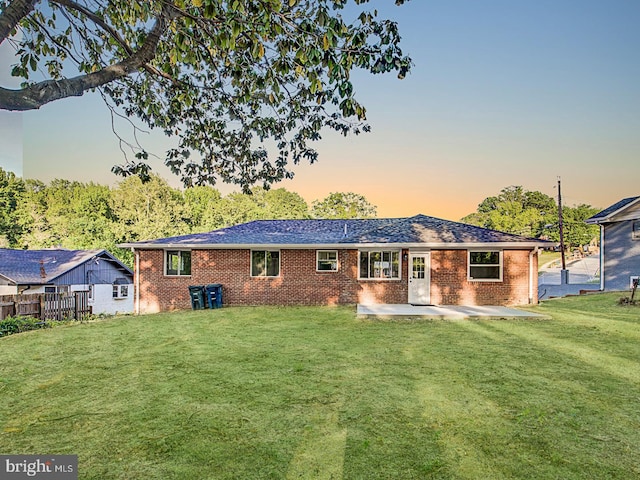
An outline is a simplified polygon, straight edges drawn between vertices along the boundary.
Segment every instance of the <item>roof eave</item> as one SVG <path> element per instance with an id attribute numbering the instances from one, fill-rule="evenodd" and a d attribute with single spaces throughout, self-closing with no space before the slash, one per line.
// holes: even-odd
<path id="1" fill-rule="evenodd" d="M 558 244 L 557 242 L 537 241 L 529 242 L 475 242 L 453 243 L 438 243 L 434 242 L 420 243 L 368 243 L 350 244 L 355 248 L 383 248 L 392 245 L 399 248 L 414 249 L 418 250 L 421 249 L 469 249 L 488 248 L 511 249 L 516 249 L 523 248 L 530 249 L 538 247 L 550 247 Z"/>
<path id="2" fill-rule="evenodd" d="M 50 277 L 49 276 L 45 277 L 48 283 L 42 283 L 42 285 L 52 284 L 58 279 L 63 276 L 67 274 L 73 270 L 85 264 L 95 258 L 104 253 L 109 253 L 104 249 L 100 250 L 86 250 L 86 258 L 77 260 L 64 270 Z M 91 257 L 87 256 L 91 253 Z"/>
<path id="3" fill-rule="evenodd" d="M 121 261 L 114 256 L 107 250 L 103 250 L 95 256 L 101 255 L 99 256 L 107 257 L 106 260 L 116 264 L 116 269 L 123 270 L 130 275 L 134 275 L 134 272 L 126 265 Z M 92 259 L 86 260 L 88 261 Z"/>
<path id="4" fill-rule="evenodd" d="M 585 220 L 585 223 L 592 225 L 597 224 L 609 223 L 615 221 L 614 218 L 615 217 L 626 210 L 639 203 L 640 203 L 640 195 L 638 197 L 614 211 L 605 216 L 600 218 L 596 216 Z"/>
<path id="5" fill-rule="evenodd" d="M 12 286 L 14 285 L 18 285 L 18 282 L 15 280 L 5 275 L 0 274 L 0 278 L 1 278 L 12 284 Z"/>
<path id="6" fill-rule="evenodd" d="M 521 242 L 471 242 L 457 243 L 437 242 L 415 243 L 353 243 L 299 244 L 186 244 L 120 244 L 120 248 L 131 248 L 135 250 L 184 250 L 229 249 L 233 250 L 242 249 L 250 250 L 271 248 L 284 249 L 354 249 L 387 248 L 391 247 L 409 249 L 457 249 L 480 248 L 502 248 L 509 249 L 524 248 L 529 249 L 539 247 L 551 247 L 557 245 L 557 242 L 535 241 Z"/>

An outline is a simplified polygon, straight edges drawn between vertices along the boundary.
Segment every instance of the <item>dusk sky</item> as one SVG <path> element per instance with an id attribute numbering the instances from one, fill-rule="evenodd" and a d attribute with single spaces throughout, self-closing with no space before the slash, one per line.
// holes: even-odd
<path id="1" fill-rule="evenodd" d="M 640 0 L 413 0 L 398 8 L 392 0 L 374 0 L 368 5 L 379 10 L 381 16 L 397 19 L 403 39 L 403 50 L 413 58 L 413 71 L 402 82 L 392 74 L 378 77 L 359 72 L 355 77 L 356 95 L 365 106 L 372 133 L 346 137 L 327 132 L 317 146 L 320 156 L 318 164 L 294 166 L 295 179 L 275 185 L 301 194 L 309 203 L 336 191 L 360 193 L 376 206 L 380 217 L 410 216 L 418 213 L 456 220 L 476 210 L 478 203 L 511 184 L 555 196 L 557 177 L 562 177 L 563 201 L 569 205 L 584 203 L 603 208 L 627 196 L 640 194 Z M 82 97 L 62 100 L 24 114 L 0 112 L 0 166 L 22 175 L 47 181 L 57 178 L 112 184 L 122 180 L 111 173 L 111 165 L 125 161 L 111 128 L 110 115 L 97 92 Z M 160 157 L 171 143 L 161 134 L 141 135 L 140 142 Z M 0 57 L 0 84 L 7 86 L 11 60 L 5 44 Z M 152 168 L 178 187 L 179 183 L 162 165 L 162 159 L 152 159 Z M 217 184 L 223 195 L 233 189 Z"/>

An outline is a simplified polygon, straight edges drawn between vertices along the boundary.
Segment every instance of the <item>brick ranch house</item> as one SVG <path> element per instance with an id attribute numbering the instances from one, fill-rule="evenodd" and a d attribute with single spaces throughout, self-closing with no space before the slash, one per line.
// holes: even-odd
<path id="1" fill-rule="evenodd" d="M 224 305 L 336 305 L 365 304 L 521 305 L 538 303 L 538 249 L 552 245 L 548 242 L 421 215 L 408 218 L 340 220 L 261 220 L 203 233 L 122 244 L 135 252 L 136 313 L 144 313 L 191 308 L 189 285 L 222 284 Z"/>

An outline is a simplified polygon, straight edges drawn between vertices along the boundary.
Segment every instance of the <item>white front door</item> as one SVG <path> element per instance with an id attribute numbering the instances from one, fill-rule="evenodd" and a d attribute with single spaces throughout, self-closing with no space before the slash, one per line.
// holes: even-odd
<path id="1" fill-rule="evenodd" d="M 409 253 L 408 303 L 416 305 L 426 305 L 430 304 L 430 252 L 421 252 L 419 253 Z"/>

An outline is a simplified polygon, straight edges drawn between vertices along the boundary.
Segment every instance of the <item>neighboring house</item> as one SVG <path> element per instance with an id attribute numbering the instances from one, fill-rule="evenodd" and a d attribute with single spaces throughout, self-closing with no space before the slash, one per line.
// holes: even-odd
<path id="1" fill-rule="evenodd" d="M 318 305 L 390 303 L 397 304 L 517 305 L 538 303 L 538 248 L 549 246 L 549 242 L 503 233 L 465 224 L 420 215 L 409 218 L 342 220 L 269 220 L 255 221 L 205 233 L 124 244 L 135 251 L 137 312 L 144 313 L 191 307 L 188 286 L 193 285 L 222 284 L 224 305 Z"/>
<path id="2" fill-rule="evenodd" d="M 132 313 L 134 308 L 133 272 L 127 267 L 105 250 L 64 250 L 60 249 L 24 250 L 0 249 L 0 295 L 85 291 L 89 290 L 89 303 L 94 314 Z"/>
<path id="3" fill-rule="evenodd" d="M 596 224 L 600 226 L 600 240 L 601 290 L 613 291 L 626 290 L 630 288 L 633 278 L 640 276 L 640 196 L 626 198 L 620 201 L 586 220 L 587 224 Z"/>

